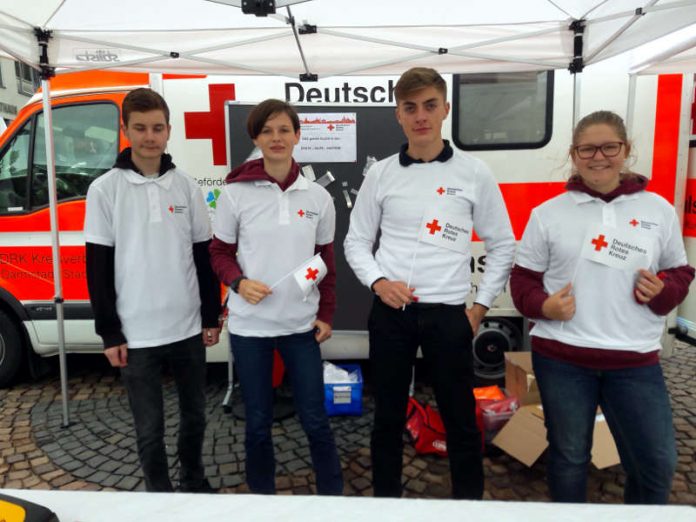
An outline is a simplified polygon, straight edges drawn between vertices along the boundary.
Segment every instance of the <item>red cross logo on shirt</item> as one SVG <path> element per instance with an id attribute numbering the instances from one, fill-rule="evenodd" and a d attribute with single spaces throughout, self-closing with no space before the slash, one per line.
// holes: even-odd
<path id="1" fill-rule="evenodd" d="M 168 208 L 169 212 L 172 213 L 174 212 L 174 207 L 170 205 Z"/>
<path id="2" fill-rule="evenodd" d="M 443 195 L 445 193 L 445 189 L 443 187 L 439 187 L 437 190 L 437 191 L 439 195 Z"/>
<path id="3" fill-rule="evenodd" d="M 307 273 L 305 276 L 306 279 L 316 281 L 319 271 L 320 270 L 309 267 L 307 269 Z"/>
<path id="4" fill-rule="evenodd" d="M 634 218 L 628 223 L 634 227 L 635 227 L 640 223 Z"/>
<path id="5" fill-rule="evenodd" d="M 301 209 L 296 213 L 302 218 L 304 216 L 305 212 Z"/>
<path id="6" fill-rule="evenodd" d="M 430 223 L 426 224 L 426 228 L 428 228 L 431 235 L 433 235 L 438 231 L 442 230 L 442 228 L 439 224 L 437 219 L 435 219 Z"/>
<path id="7" fill-rule="evenodd" d="M 608 246 L 608 244 L 605 240 L 605 235 L 601 234 L 596 238 L 591 240 L 591 244 L 595 245 L 595 250 L 597 251 L 601 251 L 601 249 Z"/>

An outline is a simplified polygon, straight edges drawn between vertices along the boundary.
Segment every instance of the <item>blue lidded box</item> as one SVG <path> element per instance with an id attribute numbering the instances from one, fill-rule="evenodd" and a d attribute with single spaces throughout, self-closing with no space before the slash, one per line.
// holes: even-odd
<path id="1" fill-rule="evenodd" d="M 358 382 L 354 383 L 324 383 L 325 395 L 325 408 L 329 416 L 337 416 L 341 415 L 354 416 L 358 416 L 362 415 L 362 403 L 363 381 L 360 364 L 344 364 L 342 365 L 335 365 L 350 373 L 357 372 Z"/>

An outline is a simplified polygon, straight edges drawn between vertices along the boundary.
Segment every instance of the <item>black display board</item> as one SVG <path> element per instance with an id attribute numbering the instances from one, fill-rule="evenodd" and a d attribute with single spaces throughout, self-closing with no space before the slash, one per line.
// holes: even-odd
<path id="1" fill-rule="evenodd" d="M 406 139 L 395 117 L 395 108 L 391 106 L 345 106 L 320 104 L 316 105 L 294 105 L 298 113 L 339 113 L 348 112 L 356 114 L 357 161 L 352 163 L 311 163 L 317 180 L 330 171 L 335 180 L 325 187 L 333 197 L 336 210 L 336 226 L 335 243 L 337 278 L 337 308 L 333 326 L 335 330 L 354 330 L 363 331 L 367 329 L 367 318 L 372 300 L 372 293 L 359 282 L 345 260 L 343 244 L 348 228 L 351 209 L 347 206 L 345 191 L 353 204 L 363 179 L 363 172 L 369 156 L 381 160 L 397 152 Z M 245 161 L 254 150 L 254 146 L 246 131 L 246 119 L 253 105 L 229 102 L 226 107 L 228 126 L 227 131 L 229 143 L 229 163 L 233 168 Z"/>

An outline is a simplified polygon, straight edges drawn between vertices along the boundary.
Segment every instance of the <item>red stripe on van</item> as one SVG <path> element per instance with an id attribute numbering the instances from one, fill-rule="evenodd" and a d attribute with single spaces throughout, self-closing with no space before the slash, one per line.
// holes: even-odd
<path id="1" fill-rule="evenodd" d="M 676 176 L 679 136 L 680 117 L 682 90 L 682 75 L 660 75 L 658 79 L 657 100 L 656 105 L 652 173 L 649 189 L 661 195 L 670 202 L 674 204 L 676 183 Z"/>
<path id="2" fill-rule="evenodd" d="M 564 192 L 565 182 L 543 182 L 539 183 L 510 183 L 500 184 L 500 188 L 506 204 L 513 230 L 516 239 L 520 240 L 530 216 L 531 212 L 535 207 L 548 200 Z"/>
<path id="3" fill-rule="evenodd" d="M 0 232 L 46 232 L 50 231 L 50 219 L 48 206 L 40 210 L 26 214 L 18 215 L 4 215 L 0 220 Z M 64 231 L 83 231 L 85 211 L 85 199 L 58 203 L 58 220 L 59 230 Z"/>

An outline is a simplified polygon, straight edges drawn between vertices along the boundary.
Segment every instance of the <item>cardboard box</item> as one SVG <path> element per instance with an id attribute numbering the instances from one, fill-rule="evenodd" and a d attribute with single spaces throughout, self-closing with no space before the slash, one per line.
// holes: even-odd
<path id="1" fill-rule="evenodd" d="M 493 440 L 493 444 L 529 467 L 533 465 L 545 450 L 548 445 L 544 423 L 544 415 L 540 404 L 522 406 L 503 427 Z M 595 420 L 591 461 L 599 470 L 620 463 L 618 452 L 604 416 L 599 412 Z"/>
<path id="2" fill-rule="evenodd" d="M 358 378 L 358 383 L 325 383 L 325 408 L 329 416 L 345 415 L 358 416 L 362 415 L 362 404 L 363 380 L 361 370 L 359 364 L 336 365 L 350 373 L 357 372 Z"/>
<path id="3" fill-rule="evenodd" d="M 505 360 L 505 387 L 508 396 L 514 396 L 518 398 L 520 405 L 537 404 L 541 402 L 539 392 L 532 368 L 531 352 L 507 352 L 504 354 Z"/>

